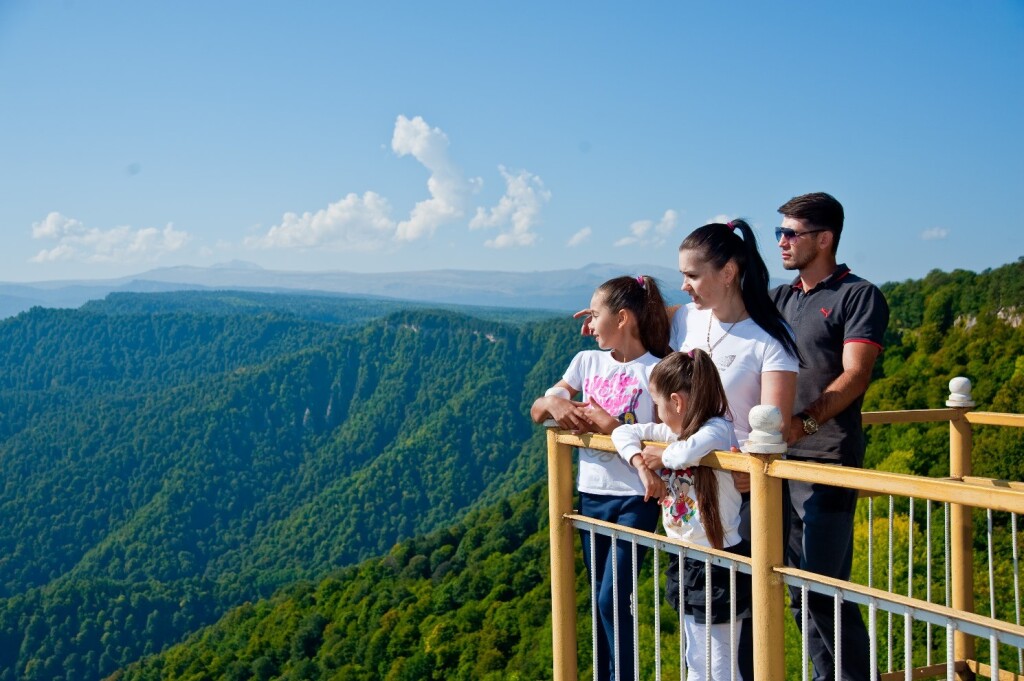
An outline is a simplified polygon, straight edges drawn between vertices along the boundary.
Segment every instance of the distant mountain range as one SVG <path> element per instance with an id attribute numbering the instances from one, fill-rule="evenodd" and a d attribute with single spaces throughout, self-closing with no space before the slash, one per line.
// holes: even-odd
<path id="1" fill-rule="evenodd" d="M 673 269 L 648 265 L 591 264 L 575 269 L 529 272 L 451 270 L 381 273 L 361 273 L 337 271 L 311 272 L 267 270 L 243 260 L 208 267 L 181 266 L 156 269 L 132 276 L 102 280 L 75 280 L 22 283 L 0 283 L 0 318 L 12 316 L 33 307 L 77 308 L 87 301 L 100 299 L 112 292 L 158 292 L 184 290 L 240 290 L 332 293 L 449 304 L 574 311 L 587 304 L 595 288 L 607 279 L 624 274 L 642 273 L 656 277 L 669 302 L 679 303 L 689 300 L 679 289 L 680 275 Z"/>

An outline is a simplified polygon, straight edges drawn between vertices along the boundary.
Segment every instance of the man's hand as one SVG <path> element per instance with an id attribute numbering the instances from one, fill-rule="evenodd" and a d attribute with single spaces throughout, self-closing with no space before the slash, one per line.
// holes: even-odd
<path id="1" fill-rule="evenodd" d="M 655 445 L 648 445 L 643 449 L 641 453 L 646 467 L 653 470 L 659 470 L 664 467 L 663 462 L 663 453 L 666 447 Z"/>

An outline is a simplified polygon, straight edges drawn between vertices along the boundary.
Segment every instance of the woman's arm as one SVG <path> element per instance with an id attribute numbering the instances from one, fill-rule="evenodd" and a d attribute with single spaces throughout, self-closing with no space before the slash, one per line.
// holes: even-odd
<path id="1" fill-rule="evenodd" d="M 789 371 L 764 371 L 762 375 L 760 404 L 775 405 L 783 416 L 782 423 L 782 435 L 788 442 L 788 436 L 791 423 L 789 416 L 793 414 L 793 406 L 795 398 L 797 378 L 797 373 Z"/>

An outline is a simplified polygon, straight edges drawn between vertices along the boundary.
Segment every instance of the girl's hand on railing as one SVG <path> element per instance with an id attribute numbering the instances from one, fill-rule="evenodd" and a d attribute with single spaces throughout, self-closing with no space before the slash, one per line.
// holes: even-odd
<path id="1" fill-rule="evenodd" d="M 656 445 L 647 445 L 641 452 L 645 465 L 648 469 L 655 470 L 659 470 L 664 467 L 662 458 L 665 447 Z"/>
<path id="2" fill-rule="evenodd" d="M 645 493 L 644 500 L 645 502 L 651 499 L 661 499 L 667 492 L 666 486 L 662 478 L 644 465 L 641 465 L 637 470 L 640 478 L 644 485 L 645 489 Z"/>
<path id="3" fill-rule="evenodd" d="M 590 426 L 589 431 L 610 435 L 614 429 L 621 425 L 618 419 L 610 414 L 599 404 L 591 397 L 582 409 L 583 414 Z"/>
<path id="4" fill-rule="evenodd" d="M 585 405 L 562 397 L 552 396 L 545 396 L 546 404 L 545 409 L 550 417 L 556 421 L 560 428 L 577 432 L 586 432 L 591 428 L 582 411 Z"/>

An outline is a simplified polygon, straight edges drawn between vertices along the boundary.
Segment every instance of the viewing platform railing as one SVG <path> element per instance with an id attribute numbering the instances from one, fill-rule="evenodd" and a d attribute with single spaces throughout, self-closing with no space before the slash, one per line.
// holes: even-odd
<path id="1" fill-rule="evenodd" d="M 548 429 L 548 452 L 553 634 L 553 679 L 561 681 L 579 678 L 578 661 L 575 533 L 579 530 L 608 536 L 653 549 L 653 602 L 634 601 L 633 613 L 617 613 L 615 617 L 634 617 L 636 679 L 685 678 L 681 617 L 676 635 L 678 647 L 661 635 L 661 555 L 666 553 L 700 559 L 729 568 L 731 583 L 738 572 L 750 573 L 752 582 L 754 672 L 757 681 L 811 678 L 806 638 L 800 637 L 800 660 L 786 660 L 786 584 L 800 591 L 805 600 L 809 591 L 834 599 L 836 613 L 844 600 L 862 605 L 870 637 L 872 678 L 886 681 L 934 678 L 1024 680 L 1024 628 L 1020 624 L 1020 591 L 1017 516 L 1024 513 L 1024 484 L 972 476 L 973 428 L 978 425 L 1024 428 L 1024 415 L 972 412 L 969 380 L 958 378 L 950 382 L 951 394 L 945 409 L 863 413 L 864 426 L 949 422 L 949 478 L 938 478 L 785 460 L 782 456 L 712 452 L 700 464 L 750 474 L 751 554 L 748 558 L 581 516 L 573 511 L 574 486 L 572 449 L 579 446 L 614 452 L 610 437 Z M 858 489 L 867 513 L 867 541 L 855 540 L 855 555 L 867 553 L 867 584 L 838 580 L 785 566 L 781 541 L 783 485 L 788 480 Z M 876 524 L 887 526 L 888 544 L 884 587 L 875 585 Z M 974 513 L 986 514 L 987 542 L 974 547 Z M 987 583 L 987 613 L 975 612 L 975 584 Z M 1012 560 L 994 564 L 994 545 L 1012 547 Z M 1009 536 L 997 536 L 1003 524 L 994 523 L 994 514 L 1009 514 Z M 874 517 L 877 498 L 888 498 L 888 510 L 884 520 Z M 931 521 L 934 503 L 944 507 L 941 527 Z M 837 667 L 841 667 L 842 650 L 838 631 L 834 645 Z M 934 552 L 941 553 L 942 576 L 932 569 Z M 915 501 L 924 501 L 924 519 L 915 518 Z M 679 671 L 666 671 L 663 661 L 671 656 Z M 905 575 L 897 573 L 902 557 L 906 557 Z M 639 594 L 637 574 L 633 575 L 633 594 Z M 881 632 L 877 619 L 884 612 L 885 621 Z M 596 614 L 592 616 L 591 629 L 596 629 Z M 925 578 L 919 585 L 922 561 Z"/>

